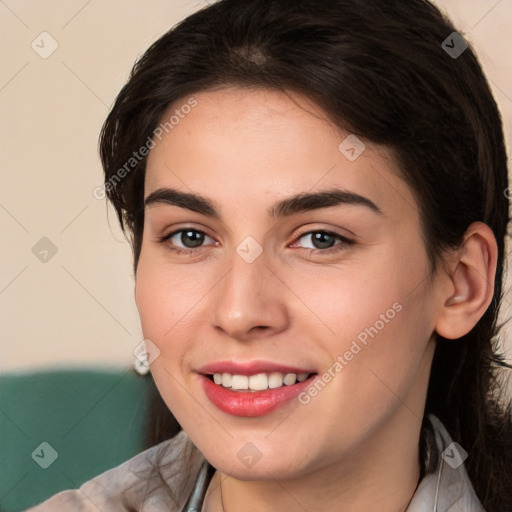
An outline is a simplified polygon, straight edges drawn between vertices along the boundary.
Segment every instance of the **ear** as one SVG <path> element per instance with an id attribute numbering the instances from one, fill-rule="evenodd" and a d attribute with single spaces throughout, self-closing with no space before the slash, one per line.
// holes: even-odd
<path id="1" fill-rule="evenodd" d="M 492 230 L 485 224 L 481 222 L 473 222 L 466 231 L 462 245 L 452 255 L 445 279 L 446 285 L 441 296 L 440 312 L 438 316 L 435 329 L 438 334 L 448 339 L 457 339 L 468 333 L 476 324 L 486 311 L 493 298 L 497 258 L 497 244 Z"/>

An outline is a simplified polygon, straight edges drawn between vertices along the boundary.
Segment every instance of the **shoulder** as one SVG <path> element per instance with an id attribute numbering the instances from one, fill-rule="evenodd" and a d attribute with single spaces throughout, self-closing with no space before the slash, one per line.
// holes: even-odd
<path id="1" fill-rule="evenodd" d="M 67 512 L 71 510 L 78 512 L 96 512 L 100 509 L 112 512 L 129 512 L 137 510 L 148 512 L 169 512 L 173 502 L 178 510 L 180 504 L 186 500 L 193 486 L 194 479 L 204 459 L 192 443 L 184 431 L 180 431 L 176 436 L 136 455 L 132 458 L 84 483 L 79 489 L 63 491 L 34 507 L 30 508 L 27 512 Z"/>

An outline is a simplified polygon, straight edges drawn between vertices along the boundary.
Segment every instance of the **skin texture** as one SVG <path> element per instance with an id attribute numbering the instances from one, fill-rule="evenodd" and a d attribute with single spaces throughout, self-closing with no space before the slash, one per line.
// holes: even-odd
<path id="1" fill-rule="evenodd" d="M 420 469 L 418 443 L 436 334 L 455 339 L 471 330 L 491 302 L 496 261 L 496 244 L 490 228 L 479 222 L 470 226 L 463 247 L 449 255 L 435 276 L 430 276 L 426 251 L 421 236 L 418 206 L 410 189 L 399 177 L 390 152 L 365 140 L 365 151 L 352 162 L 337 148 L 347 135 L 336 128 L 319 108 L 302 96 L 261 89 L 232 88 L 196 93 L 197 106 L 158 142 L 148 157 L 144 197 L 163 186 L 208 197 L 217 207 L 221 219 L 214 219 L 174 205 L 154 204 L 146 208 L 143 241 L 136 279 L 135 295 L 144 334 L 161 352 L 150 368 L 162 397 L 193 442 L 217 470 L 211 482 L 203 511 L 340 511 L 395 512 L 406 509 L 418 483 Z M 394 304 L 402 306 L 323 389 L 305 405 L 294 400 L 265 416 L 244 419 L 224 413 L 211 403 L 202 390 L 196 370 L 203 365 L 220 360 L 248 361 L 262 359 L 325 372 L 345 353 L 359 334 L 381 319 Z M 383 216 L 362 205 L 342 205 L 303 212 L 280 219 L 271 218 L 266 211 L 274 202 L 301 192 L 318 192 L 335 186 L 365 196 L 381 208 Z M 264 251 L 250 264 L 235 249 L 248 235 L 254 238 Z M 193 239 L 176 236 L 162 244 L 158 238 L 184 228 L 206 232 L 201 248 L 194 248 Z M 261 459 L 249 468 L 236 455 L 249 441 L 261 452 Z M 310 232 L 329 231 L 355 241 L 351 245 L 333 237 L 331 244 L 314 245 Z M 193 253 L 178 256 L 170 247 L 190 248 Z M 187 101 L 176 102 L 163 119 Z M 331 246 L 341 251 L 327 253 Z"/>

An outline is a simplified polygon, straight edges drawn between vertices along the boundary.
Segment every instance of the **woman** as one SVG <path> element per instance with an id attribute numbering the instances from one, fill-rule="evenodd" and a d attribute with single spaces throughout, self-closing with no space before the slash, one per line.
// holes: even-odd
<path id="1" fill-rule="evenodd" d="M 185 19 L 151 46 L 136 64 L 105 123 L 100 142 L 106 192 L 133 244 L 136 297 L 152 375 L 163 403 L 182 427 L 179 433 L 85 484 L 77 491 L 64 491 L 32 510 L 61 510 L 334 511 L 396 512 L 469 511 L 503 512 L 512 510 L 511 453 L 511 408 L 500 379 L 507 365 L 499 353 L 497 317 L 502 296 L 504 241 L 508 221 L 507 160 L 499 112 L 473 51 L 446 18 L 428 1 L 294 0 L 223 0 Z"/>

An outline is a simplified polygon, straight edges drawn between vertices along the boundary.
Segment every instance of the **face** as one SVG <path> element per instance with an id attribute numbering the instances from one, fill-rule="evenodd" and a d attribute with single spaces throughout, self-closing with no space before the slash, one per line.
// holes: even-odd
<path id="1" fill-rule="evenodd" d="M 289 478 L 324 468 L 368 450 L 386 450 L 384 440 L 419 432 L 433 348 L 434 300 L 427 257 L 421 235 L 418 207 L 411 191 L 400 178 L 388 151 L 367 141 L 360 156 L 353 140 L 330 123 L 320 109 L 303 97 L 275 91 L 228 88 L 195 94 L 194 108 L 183 108 L 189 97 L 173 105 L 163 119 L 167 120 L 177 109 L 182 115 L 149 153 L 145 185 L 146 211 L 142 246 L 136 279 L 136 300 L 144 334 L 161 352 L 151 365 L 152 374 L 164 401 L 197 447 L 214 466 L 241 479 Z M 224 391 L 202 373 L 215 373 L 207 365 L 225 361 L 241 365 L 230 372 L 249 376 L 254 373 L 276 373 L 280 365 L 313 375 L 306 380 L 265 391 Z M 200 196 L 206 200 L 193 202 L 178 193 Z M 321 194 L 306 202 L 290 197 Z M 248 465 L 246 455 L 254 456 L 255 463 Z M 236 377 L 237 386 L 245 381 Z"/>

